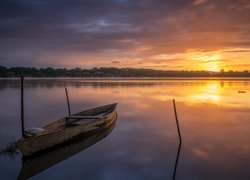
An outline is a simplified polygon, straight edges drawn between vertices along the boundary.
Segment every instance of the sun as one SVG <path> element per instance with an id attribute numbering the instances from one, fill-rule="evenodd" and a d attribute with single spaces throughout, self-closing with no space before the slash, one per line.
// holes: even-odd
<path id="1" fill-rule="evenodd" d="M 193 61 L 193 62 L 197 64 L 197 69 L 209 71 L 220 71 L 222 65 L 221 62 L 221 55 L 217 53 L 213 53 L 195 52 L 191 52 L 193 53 L 188 53 L 188 59 Z"/>
<path id="2" fill-rule="evenodd" d="M 218 54 L 214 54 L 209 56 L 204 56 L 202 60 L 204 62 L 205 70 L 210 71 L 220 71 L 221 67 L 221 56 Z"/>
<path id="3" fill-rule="evenodd" d="M 217 71 L 215 72 L 220 71 L 220 69 L 221 69 L 219 64 L 215 62 L 213 63 L 208 63 L 205 70 L 210 71 Z"/>

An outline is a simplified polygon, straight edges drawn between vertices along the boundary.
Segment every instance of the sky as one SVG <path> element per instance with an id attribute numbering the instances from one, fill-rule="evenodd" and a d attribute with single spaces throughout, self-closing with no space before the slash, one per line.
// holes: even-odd
<path id="1" fill-rule="evenodd" d="M 37 67 L 73 68 L 114 67 L 146 68 L 168 70 L 206 70 L 210 71 L 231 70 L 237 71 L 250 70 L 250 0 L 122 0 L 0 0 L 0 66 L 14 67 L 14 66 Z"/>

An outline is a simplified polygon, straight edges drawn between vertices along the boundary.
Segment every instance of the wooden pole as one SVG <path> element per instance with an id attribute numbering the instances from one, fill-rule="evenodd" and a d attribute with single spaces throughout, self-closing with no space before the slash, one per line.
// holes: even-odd
<path id="1" fill-rule="evenodd" d="M 24 138 L 24 78 L 22 75 L 21 80 L 21 121 L 22 135 Z"/>
<path id="2" fill-rule="evenodd" d="M 69 101 L 67 88 L 65 88 L 66 97 L 67 101 L 68 111 L 70 117 L 71 114 L 70 105 Z"/>
<path id="3" fill-rule="evenodd" d="M 182 140 L 180 131 L 178 119 L 176 107 L 175 103 L 175 99 L 173 99 L 173 103 L 175 115 L 177 127 L 179 139 L 179 144 L 176 158 L 174 170 L 173 176 L 173 180 L 175 180 L 176 176 L 177 167 L 178 165 L 180 152 L 182 143 Z"/>
<path id="4" fill-rule="evenodd" d="M 175 99 L 173 99 L 173 103 L 175 115 L 177 127 L 179 139 L 181 144 L 182 140 L 182 139 L 180 131 L 178 119 L 176 107 L 175 103 Z"/>

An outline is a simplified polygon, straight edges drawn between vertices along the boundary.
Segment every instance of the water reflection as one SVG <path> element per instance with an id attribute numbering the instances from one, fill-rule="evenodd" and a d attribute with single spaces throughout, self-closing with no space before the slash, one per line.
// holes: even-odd
<path id="1" fill-rule="evenodd" d="M 54 79 L 47 78 L 49 79 L 38 79 L 26 78 L 25 81 L 26 88 L 50 88 L 63 87 L 68 86 L 77 88 L 88 87 L 99 88 L 103 89 L 108 88 L 117 88 L 121 87 L 130 88 L 138 87 L 143 88 L 160 86 L 164 85 L 171 86 L 180 86 L 199 87 L 214 84 L 212 85 L 220 86 L 223 90 L 224 86 L 234 86 L 243 83 L 245 87 L 250 86 L 250 79 L 245 79 L 231 80 L 233 79 L 225 80 L 206 80 L 198 79 L 194 80 L 190 79 L 181 79 L 177 80 L 173 79 L 159 79 L 155 80 L 149 79 L 96 79 Z M 11 88 L 19 87 L 20 79 L 16 78 L 17 79 L 0 79 L 0 89 Z"/>
<path id="2" fill-rule="evenodd" d="M 180 140 L 177 152 L 176 157 L 174 168 L 173 176 L 173 180 L 176 180 L 177 167 L 178 167 L 180 152 L 182 143 Z"/>
<path id="3" fill-rule="evenodd" d="M 115 119 L 111 124 L 96 131 L 89 134 L 84 134 L 84 136 L 80 137 L 76 140 L 66 145 L 60 147 L 54 150 L 34 157 L 30 159 L 24 159 L 23 162 L 22 168 L 19 174 L 18 179 L 21 180 L 25 180 L 36 175 L 57 164 L 63 161 L 93 145 L 110 134 L 114 127 L 115 127 L 116 121 Z"/>
<path id="4" fill-rule="evenodd" d="M 35 176 L 38 179 L 69 179 L 73 177 L 77 179 L 92 179 L 172 179 L 178 145 L 178 139 L 172 103 L 172 99 L 176 99 L 183 141 L 177 170 L 176 179 L 208 180 L 213 179 L 225 179 L 232 180 L 236 179 L 247 180 L 250 176 L 249 168 L 250 164 L 250 120 L 250 80 L 134 80 L 120 80 L 116 81 L 94 80 L 62 80 L 26 80 L 25 85 L 25 128 L 40 127 L 56 119 L 67 115 L 67 110 L 64 87 L 68 87 L 72 111 L 76 112 L 112 102 L 119 102 L 119 120 L 112 134 L 84 152 L 76 155 L 66 161 L 58 164 Z M 0 81 L 0 86 L 5 87 L 0 90 L 1 107 L 0 112 L 1 125 L 0 130 L 0 143 L 7 144 L 13 137 L 17 139 L 21 136 L 19 108 L 20 94 L 18 79 L 11 83 Z M 0 175 L 6 179 L 15 179 L 18 175 L 20 162 L 12 162 L 0 156 Z M 246 91 L 246 93 L 238 94 L 239 90 Z"/>

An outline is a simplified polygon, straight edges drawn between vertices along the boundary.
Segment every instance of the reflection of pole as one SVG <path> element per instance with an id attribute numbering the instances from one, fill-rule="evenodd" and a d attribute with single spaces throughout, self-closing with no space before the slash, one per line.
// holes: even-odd
<path id="1" fill-rule="evenodd" d="M 182 145 L 181 140 L 179 143 L 178 150 L 175 163 L 174 171 L 173 176 L 173 180 L 175 180 L 176 172 L 179 159 L 179 157 L 181 146 Z"/>
<path id="2" fill-rule="evenodd" d="M 67 88 L 65 88 L 65 91 L 67 100 L 68 112 L 70 116 L 71 114 L 71 113 L 69 101 Z"/>
<path id="3" fill-rule="evenodd" d="M 21 121 L 22 135 L 24 138 L 24 78 L 22 75 L 21 80 Z"/>
<path id="4" fill-rule="evenodd" d="M 181 137 L 179 125 L 178 120 L 177 112 L 176 110 L 175 99 L 173 99 L 173 102 L 175 115 L 177 127 L 179 138 L 179 144 L 176 158 L 174 170 L 173 176 L 173 180 L 175 180 L 176 173 L 177 169 L 178 162 L 179 160 L 179 156 L 182 143 L 182 139 Z"/>

